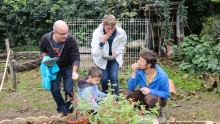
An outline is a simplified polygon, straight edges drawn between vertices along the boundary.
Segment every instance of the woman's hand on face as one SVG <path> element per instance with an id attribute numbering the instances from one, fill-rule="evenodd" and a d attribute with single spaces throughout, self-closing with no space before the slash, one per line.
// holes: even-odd
<path id="1" fill-rule="evenodd" d="M 111 29 L 110 31 L 101 37 L 101 42 L 103 42 L 103 43 L 107 41 L 108 38 L 112 36 L 113 31 Z"/>

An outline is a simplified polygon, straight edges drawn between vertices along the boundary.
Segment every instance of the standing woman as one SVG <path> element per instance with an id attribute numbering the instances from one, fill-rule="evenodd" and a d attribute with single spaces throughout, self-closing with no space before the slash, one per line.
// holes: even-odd
<path id="1" fill-rule="evenodd" d="M 114 91 L 111 93 L 118 95 L 119 86 L 118 85 L 118 70 L 119 66 L 122 66 L 123 60 L 122 56 L 123 54 L 124 47 L 126 44 L 127 37 L 126 32 L 119 26 L 121 25 L 116 24 L 116 18 L 113 14 L 109 14 L 104 16 L 102 22 L 99 26 L 93 33 L 92 44 L 91 42 L 92 50 L 91 49 L 92 54 L 94 63 L 102 70 L 103 76 L 101 81 L 102 89 L 103 92 L 107 93 L 108 87 L 108 80 L 110 80 L 110 81 L 113 86 Z"/>

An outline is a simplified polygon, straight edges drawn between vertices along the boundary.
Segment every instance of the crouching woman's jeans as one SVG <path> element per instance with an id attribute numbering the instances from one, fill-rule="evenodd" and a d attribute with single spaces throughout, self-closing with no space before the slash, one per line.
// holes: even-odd
<path id="1" fill-rule="evenodd" d="M 109 60 L 107 63 L 106 69 L 101 69 L 102 71 L 103 76 L 102 77 L 101 83 L 102 87 L 102 91 L 105 93 L 109 92 L 108 91 L 108 81 L 109 79 L 112 86 L 113 91 L 112 92 L 113 94 L 118 95 L 119 86 L 118 85 L 118 68 L 119 66 L 116 60 Z"/>

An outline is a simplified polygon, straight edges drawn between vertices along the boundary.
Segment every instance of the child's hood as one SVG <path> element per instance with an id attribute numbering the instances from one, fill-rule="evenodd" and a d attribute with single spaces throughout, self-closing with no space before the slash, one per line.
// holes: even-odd
<path id="1" fill-rule="evenodd" d="M 88 82 L 85 81 L 89 78 L 88 77 L 84 77 L 84 78 L 78 81 L 77 85 L 79 89 L 84 89 L 93 85 L 94 84 L 92 84 Z"/>

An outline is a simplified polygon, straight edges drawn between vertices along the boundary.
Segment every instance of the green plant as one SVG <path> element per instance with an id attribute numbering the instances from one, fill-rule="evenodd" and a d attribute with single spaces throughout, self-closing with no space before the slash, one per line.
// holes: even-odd
<path id="1" fill-rule="evenodd" d="M 187 71 L 191 74 L 198 73 L 196 74 L 215 73 L 220 74 L 220 64 L 219 66 L 220 61 L 218 60 L 220 60 L 219 55 L 220 57 L 220 44 L 219 42 L 215 42 L 211 39 L 208 36 L 204 35 L 200 38 L 196 35 L 191 35 L 187 37 L 184 37 L 184 41 L 181 45 L 182 55 L 184 59 L 180 66 L 179 66 L 181 70 L 183 70 Z"/>
<path id="2" fill-rule="evenodd" d="M 80 114 L 87 115 L 88 115 L 90 124 L 95 124 L 99 123 L 104 124 L 115 123 L 113 124 L 126 123 L 152 123 L 152 119 L 154 119 L 158 113 L 157 112 L 158 108 L 159 110 L 159 105 L 150 111 L 146 110 L 145 106 L 140 104 L 140 102 L 135 102 L 131 99 L 126 99 L 126 97 L 124 96 L 117 96 L 111 93 L 113 89 L 110 88 L 106 98 L 99 98 L 98 106 L 95 109 L 90 103 L 90 102 L 80 98 L 77 98 L 77 102 L 73 102 L 73 106 L 77 104 L 76 108 L 74 109 L 74 113 L 80 112 Z M 139 105 L 140 109 L 137 109 Z M 118 101 L 115 100 L 118 99 Z M 93 110 L 95 111 L 90 111 Z"/>
<path id="3" fill-rule="evenodd" d="M 77 35 L 76 39 L 77 37 L 77 42 L 79 46 L 83 46 L 87 45 L 87 42 L 92 38 L 92 34 L 93 30 L 92 26 L 86 25 L 87 24 L 83 24 L 79 25 L 76 25 L 74 26 L 75 30 L 75 32 L 72 32 L 76 35 Z"/>

